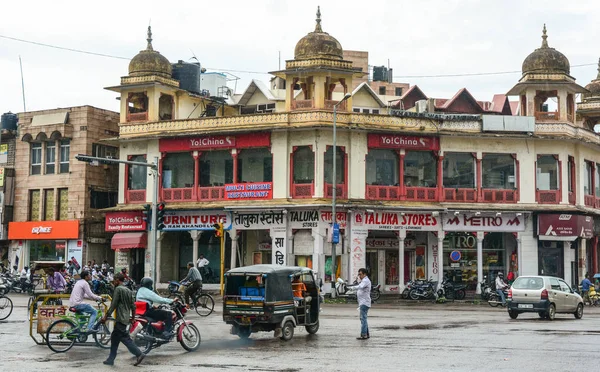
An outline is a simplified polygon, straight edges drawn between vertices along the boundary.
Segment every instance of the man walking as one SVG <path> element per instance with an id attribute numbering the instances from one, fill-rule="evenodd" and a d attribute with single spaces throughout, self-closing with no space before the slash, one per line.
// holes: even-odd
<path id="1" fill-rule="evenodd" d="M 195 267 L 193 262 L 188 262 L 187 266 L 189 271 L 186 277 L 181 282 L 187 282 L 187 287 L 184 292 L 184 296 L 186 304 L 190 305 L 189 297 L 197 291 L 202 289 L 202 277 L 200 273 L 196 267 Z"/>
<path id="2" fill-rule="evenodd" d="M 90 316 L 88 324 L 88 332 L 95 332 L 92 328 L 95 323 L 97 315 L 97 310 L 90 305 L 84 302 L 85 298 L 101 301 L 102 297 L 95 295 L 90 288 L 88 282 L 91 278 L 91 275 L 85 269 L 81 274 L 81 279 L 76 282 L 74 286 L 69 300 L 70 306 L 74 307 L 79 312 L 89 314 Z"/>
<path id="3" fill-rule="evenodd" d="M 134 367 L 139 365 L 146 355 L 138 348 L 130 337 L 127 328 L 127 324 L 135 318 L 135 307 L 132 293 L 129 289 L 122 285 L 125 279 L 123 273 L 117 273 L 114 277 L 114 282 L 115 288 L 112 301 L 110 307 L 101 320 L 105 322 L 108 315 L 113 313 L 116 309 L 116 323 L 113 331 L 111 335 L 111 343 L 110 354 L 103 364 L 108 365 L 114 365 L 114 361 L 116 357 L 118 348 L 121 342 L 127 347 L 129 351 L 137 357 Z"/>
<path id="4" fill-rule="evenodd" d="M 371 306 L 371 299 L 370 295 L 371 287 L 371 282 L 367 275 L 367 271 L 364 267 L 358 270 L 358 275 L 360 282 L 357 287 L 357 296 L 359 307 L 360 312 L 361 330 L 361 336 L 356 338 L 359 340 L 365 340 L 370 338 L 367 319 L 368 312 Z"/>
<path id="5" fill-rule="evenodd" d="M 591 281 L 589 279 L 589 273 L 586 273 L 584 279 L 581 284 L 582 288 L 582 294 L 583 302 L 585 305 L 587 301 L 591 306 L 591 301 L 589 297 L 589 290 L 592 285 Z"/>

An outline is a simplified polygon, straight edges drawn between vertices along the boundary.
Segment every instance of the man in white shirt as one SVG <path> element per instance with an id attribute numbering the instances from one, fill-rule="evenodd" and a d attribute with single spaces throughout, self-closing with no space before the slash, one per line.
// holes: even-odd
<path id="1" fill-rule="evenodd" d="M 507 304 L 506 303 L 504 292 L 504 288 L 505 289 L 510 286 L 504 282 L 504 276 L 502 272 L 498 272 L 496 280 L 495 279 L 496 291 L 497 293 L 501 299 L 503 305 Z"/>
<path id="2" fill-rule="evenodd" d="M 97 315 L 97 310 L 90 305 L 84 302 L 84 298 L 102 301 L 102 297 L 95 295 L 90 288 L 88 282 L 91 278 L 91 275 L 85 269 L 81 274 L 81 279 L 76 282 L 73 288 L 69 301 L 71 306 L 75 308 L 78 312 L 90 314 L 88 325 L 88 332 L 95 332 L 91 329 L 95 323 Z"/>
<path id="3" fill-rule="evenodd" d="M 358 276 L 360 280 L 359 284 L 357 286 L 357 298 L 359 306 L 360 313 L 361 329 L 361 336 L 356 338 L 360 340 L 365 340 L 370 338 L 367 319 L 368 310 L 370 309 L 371 305 L 371 298 L 370 294 L 371 288 L 371 282 L 367 275 L 367 271 L 364 267 L 358 270 Z"/>
<path id="4" fill-rule="evenodd" d="M 204 256 L 203 254 L 200 254 L 198 259 L 197 261 L 197 265 L 198 269 L 200 269 L 206 266 L 208 266 L 209 262 Z"/>

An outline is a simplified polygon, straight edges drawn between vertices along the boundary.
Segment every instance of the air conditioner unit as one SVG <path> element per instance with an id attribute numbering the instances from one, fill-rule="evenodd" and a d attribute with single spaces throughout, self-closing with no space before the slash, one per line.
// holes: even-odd
<path id="1" fill-rule="evenodd" d="M 427 108 L 428 104 L 427 100 L 418 100 L 415 105 L 417 114 L 418 113 L 423 113 L 427 112 Z"/>

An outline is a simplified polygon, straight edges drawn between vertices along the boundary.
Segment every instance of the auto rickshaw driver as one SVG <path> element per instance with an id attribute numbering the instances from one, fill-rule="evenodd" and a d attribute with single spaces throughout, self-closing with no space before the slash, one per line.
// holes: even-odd
<path id="1" fill-rule="evenodd" d="M 295 300 L 300 300 L 304 299 L 304 294 L 307 290 L 305 284 L 301 281 L 299 276 L 293 278 L 292 285 L 293 296 Z"/>

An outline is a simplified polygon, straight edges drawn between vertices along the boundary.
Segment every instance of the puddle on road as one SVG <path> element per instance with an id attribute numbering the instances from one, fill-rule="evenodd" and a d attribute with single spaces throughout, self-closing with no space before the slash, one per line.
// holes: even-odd
<path id="1" fill-rule="evenodd" d="M 383 330 L 398 330 L 402 329 L 413 330 L 420 330 L 443 329 L 465 328 L 474 324 L 474 323 L 467 324 L 460 322 L 454 322 L 456 323 L 428 324 L 417 324 L 404 326 L 390 325 L 386 325 L 377 327 L 373 327 L 376 329 Z"/>

